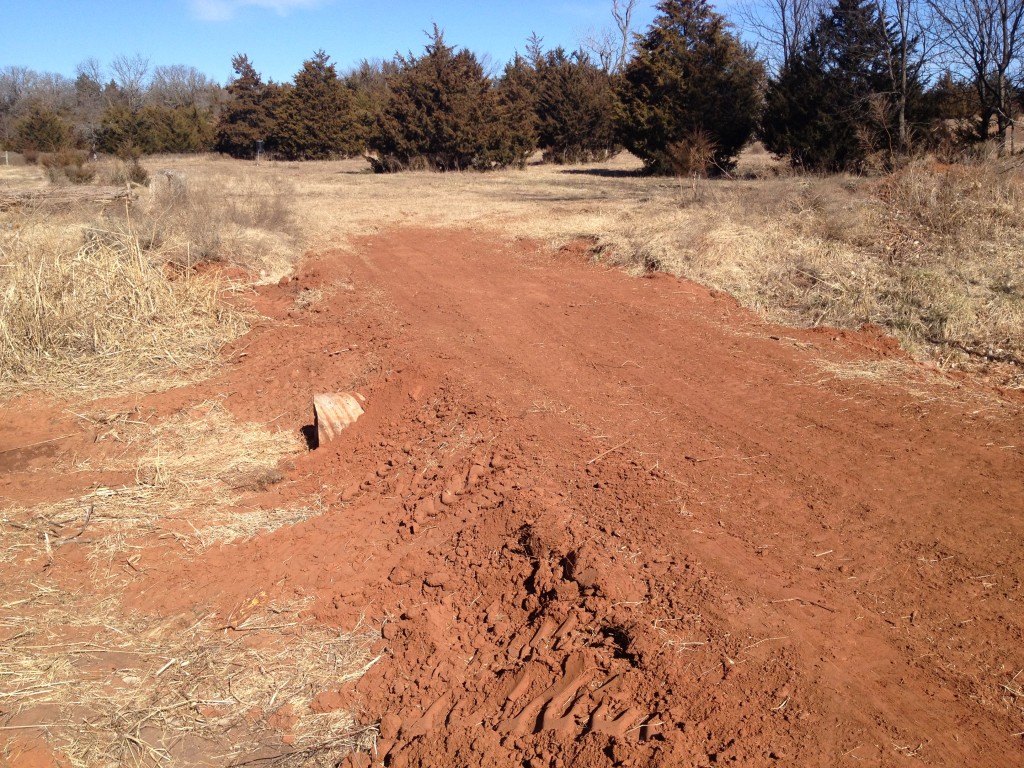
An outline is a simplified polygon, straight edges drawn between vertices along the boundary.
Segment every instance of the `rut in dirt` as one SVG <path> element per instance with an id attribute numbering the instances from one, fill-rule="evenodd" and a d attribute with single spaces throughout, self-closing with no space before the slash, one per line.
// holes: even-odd
<path id="1" fill-rule="evenodd" d="M 382 235 L 312 259 L 294 284 L 269 288 L 264 300 L 284 304 L 300 288 L 326 291 L 319 309 L 261 329 L 231 373 L 232 381 L 266 382 L 257 397 L 299 407 L 305 392 L 356 386 L 367 399 L 367 414 L 337 440 L 297 461 L 296 482 L 274 493 L 322 493 L 330 511 L 319 518 L 207 554 L 186 573 L 159 573 L 168 612 L 198 600 L 229 605 L 255 590 L 315 596 L 318 619 L 348 629 L 361 619 L 382 627 L 384 658 L 353 688 L 332 693 L 335 706 L 358 706 L 366 722 L 381 721 L 375 764 L 580 766 L 909 764 L 997 766 L 1023 760 L 1024 701 L 1008 684 L 1024 665 L 1021 599 L 1024 477 L 1024 428 L 1019 401 L 915 366 L 881 333 L 786 329 L 768 325 L 727 297 L 662 275 L 639 279 L 589 263 L 579 248 L 552 256 L 528 245 L 496 243 L 470 234 L 416 230 Z M 342 277 L 354 290 L 331 290 Z M 288 367 L 290 386 L 275 383 Z"/>

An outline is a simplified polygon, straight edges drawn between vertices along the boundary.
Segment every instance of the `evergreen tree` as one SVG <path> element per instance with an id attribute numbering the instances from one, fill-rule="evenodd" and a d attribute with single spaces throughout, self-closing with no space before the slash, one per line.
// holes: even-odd
<path id="1" fill-rule="evenodd" d="M 485 169 L 523 164 L 531 147 L 528 128 L 518 120 L 525 106 L 508 91 L 502 93 L 485 74 L 475 55 L 465 49 L 458 51 L 444 42 L 442 33 L 436 26 L 423 56 L 396 57 L 398 69 L 390 79 L 390 99 L 378 123 L 370 148 L 376 153 L 375 170 L 392 171 L 420 166 L 443 170 Z"/>
<path id="2" fill-rule="evenodd" d="M 956 78 L 951 71 L 947 69 L 939 77 L 926 94 L 927 109 L 930 116 L 937 120 L 949 120 L 966 123 L 980 112 L 976 92 L 969 82 Z"/>
<path id="3" fill-rule="evenodd" d="M 648 173 L 687 174 L 728 170 L 754 130 L 758 116 L 763 69 L 750 48 L 742 44 L 731 31 L 724 17 L 713 11 L 706 0 L 662 0 L 657 4 L 658 16 L 636 45 L 636 55 L 625 68 L 620 94 L 620 131 L 623 145 L 643 160 Z"/>
<path id="4" fill-rule="evenodd" d="M 527 158 L 536 150 L 537 144 L 535 105 L 534 95 L 529 91 L 527 83 L 516 73 L 509 77 L 509 67 L 516 68 L 514 59 L 494 89 L 495 111 L 493 118 L 493 142 L 490 150 L 491 162 L 500 167 L 513 166 L 521 168 L 525 166 Z"/>
<path id="5" fill-rule="evenodd" d="M 277 118 L 277 151 L 288 159 L 314 160 L 356 154 L 361 150 L 350 113 L 349 94 L 339 79 L 334 65 L 324 51 L 318 50 L 312 58 L 304 62 L 303 67 L 295 76 L 293 85 L 281 102 Z"/>
<path id="6" fill-rule="evenodd" d="M 498 84 L 498 89 L 504 102 L 514 106 L 519 132 L 523 146 L 524 158 L 535 150 L 538 145 L 536 108 L 538 92 L 538 79 L 535 64 L 517 53 L 506 65 Z"/>
<path id="7" fill-rule="evenodd" d="M 16 122 L 14 127 L 15 147 L 20 152 L 30 151 L 55 152 L 71 145 L 73 137 L 71 127 L 65 118 L 55 111 L 39 104 L 34 104 L 29 109 L 27 114 Z"/>
<path id="8" fill-rule="evenodd" d="M 390 95 L 388 80 L 397 70 L 397 65 L 392 61 L 373 61 L 363 60 L 341 80 L 348 93 L 353 136 L 354 141 L 362 151 L 367 147 L 388 102 Z"/>
<path id="9" fill-rule="evenodd" d="M 156 145 L 151 124 L 147 120 L 143 112 L 132 110 L 125 102 L 116 102 L 106 109 L 102 117 L 96 137 L 97 147 L 100 151 L 125 157 L 136 157 L 140 154 L 148 154 L 156 151 Z"/>
<path id="10" fill-rule="evenodd" d="M 246 55 L 240 54 L 232 58 L 232 66 L 236 76 L 226 87 L 230 102 L 221 112 L 215 136 L 215 150 L 237 158 L 251 158 L 255 156 L 257 141 L 263 141 L 267 149 L 271 148 L 275 131 L 273 110 L 275 89 L 272 85 L 265 84 Z"/>
<path id="11" fill-rule="evenodd" d="M 884 152 L 889 158 L 898 148 L 899 125 L 893 96 L 895 91 L 888 62 L 896 54 L 890 41 L 894 39 L 878 14 L 876 4 L 870 0 L 838 0 L 828 14 L 823 14 L 803 45 L 768 86 L 760 136 L 769 151 L 789 158 L 794 165 L 813 170 L 832 171 L 860 171 L 873 153 Z M 908 90 L 910 112 L 919 107 L 921 89 L 915 69 L 910 74 Z"/>
<path id="12" fill-rule="evenodd" d="M 542 56 L 536 64 L 536 112 L 538 124 L 538 139 L 546 160 L 559 163 L 577 163 L 605 159 L 614 153 L 616 144 L 615 117 L 616 98 L 611 76 L 604 70 L 594 64 L 585 52 L 578 51 L 570 55 L 559 48 Z"/>

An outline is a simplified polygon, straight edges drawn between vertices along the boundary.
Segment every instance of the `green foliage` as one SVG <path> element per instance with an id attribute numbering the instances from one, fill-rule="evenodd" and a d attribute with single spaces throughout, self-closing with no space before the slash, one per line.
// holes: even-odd
<path id="1" fill-rule="evenodd" d="M 492 89 L 494 114 L 491 125 L 492 140 L 488 151 L 491 167 L 524 167 L 527 159 L 537 147 L 535 100 L 523 81 L 515 77 L 509 78 L 507 68 L 506 73 Z"/>
<path id="2" fill-rule="evenodd" d="M 763 69 L 750 48 L 742 44 L 730 30 L 725 18 L 712 10 L 706 0 L 661 0 L 657 6 L 659 13 L 646 33 L 637 39 L 636 54 L 625 69 L 620 90 L 620 136 L 624 145 L 644 161 L 647 172 L 665 174 L 712 173 L 729 170 L 754 131 L 759 110 Z M 686 146 L 698 141 L 701 148 L 714 147 L 705 168 L 694 168 L 686 163 L 680 165 L 680 158 L 696 158 L 707 153 L 687 151 Z"/>
<path id="3" fill-rule="evenodd" d="M 124 157 L 142 154 L 199 152 L 208 151 L 214 147 L 215 121 L 211 110 L 188 106 L 171 107 L 152 105 L 134 111 L 126 104 L 112 104 L 103 114 L 95 138 L 97 148 L 101 151 Z"/>
<path id="4" fill-rule="evenodd" d="M 889 41 L 893 39 L 871 0 L 838 0 L 828 14 L 822 14 L 807 40 L 768 87 L 761 131 L 762 141 L 771 152 L 788 158 L 795 166 L 822 171 L 861 171 L 876 152 L 894 153 L 891 140 L 898 132 L 893 94 L 895 86 L 887 63 L 898 54 Z M 920 104 L 920 87 L 916 71 L 911 71 L 908 91 L 912 109 Z"/>
<path id="5" fill-rule="evenodd" d="M 295 76 L 293 86 L 282 99 L 276 121 L 276 149 L 284 158 L 312 160 L 357 154 L 360 148 L 350 112 L 349 93 L 337 76 L 336 69 L 325 52 L 321 50 L 304 63 L 302 70 Z"/>
<path id="6" fill-rule="evenodd" d="M 256 153 L 256 141 L 263 141 L 267 150 L 271 149 L 276 131 L 274 111 L 281 90 L 273 84 L 265 84 L 246 55 L 240 54 L 231 59 L 235 77 L 226 88 L 230 102 L 221 112 L 217 126 L 214 144 L 216 150 L 237 158 L 253 158 Z"/>
<path id="7" fill-rule="evenodd" d="M 482 170 L 513 165 L 523 165 L 533 145 L 528 116 L 530 106 L 519 89 L 494 87 L 474 54 L 464 49 L 457 52 L 445 43 L 441 32 L 436 26 L 423 56 L 396 57 L 397 70 L 389 79 L 391 97 L 379 120 L 369 148 L 376 153 L 374 168 L 378 171 L 392 171 L 417 167 L 425 167 L 444 171 L 471 169 Z"/>
<path id="8" fill-rule="evenodd" d="M 16 122 L 14 128 L 15 148 L 20 151 L 55 152 L 70 145 L 72 141 L 72 129 L 66 120 L 56 111 L 40 105 L 33 105 L 25 116 Z"/>
<path id="9" fill-rule="evenodd" d="M 579 163 L 605 159 L 614 153 L 616 148 L 615 108 L 616 100 L 612 78 L 608 73 L 594 64 L 584 51 L 567 54 L 561 47 L 536 58 L 534 65 L 536 95 L 535 108 L 538 126 L 538 140 L 546 160 L 558 163 Z"/>

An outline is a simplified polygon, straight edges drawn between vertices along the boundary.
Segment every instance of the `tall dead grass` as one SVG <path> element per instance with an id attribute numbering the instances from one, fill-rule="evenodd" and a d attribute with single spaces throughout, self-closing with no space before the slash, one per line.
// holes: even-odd
<path id="1" fill-rule="evenodd" d="M 161 248 L 166 258 L 187 268 L 203 262 L 219 262 L 239 267 L 259 282 L 277 281 L 293 267 L 301 241 L 294 226 L 293 191 L 287 181 L 272 177 L 243 174 L 195 173 L 164 169 L 154 175 L 148 198 L 143 198 L 134 222 L 150 243 Z"/>
<path id="2" fill-rule="evenodd" d="M 951 166 L 917 163 L 886 179 L 880 186 L 880 195 L 887 205 L 889 242 L 888 259 L 891 268 L 899 274 L 908 305 L 916 310 L 910 323 L 915 337 L 972 357 L 1013 363 L 1024 368 L 1024 170 L 1018 162 L 994 159 L 979 163 Z"/>
<path id="3" fill-rule="evenodd" d="M 0 387 L 8 391 L 19 387 L 40 387 L 60 391 L 90 392 L 155 386 L 160 382 L 171 383 L 214 360 L 220 346 L 246 329 L 245 317 L 222 302 L 223 287 L 215 277 L 200 277 L 189 273 L 169 274 L 160 255 L 145 250 L 129 221 L 123 226 L 77 226 L 55 227 L 46 219 L 27 219 L 18 222 L 18 227 L 0 234 L 0 273 L 3 283 L 0 305 Z"/>
<path id="4" fill-rule="evenodd" d="M 165 169 L 154 174 L 149 188 L 136 188 L 134 202 L 108 205 L 101 210 L 85 196 L 79 205 L 47 206 L 47 195 L 58 191 L 22 174 L 0 174 L 0 187 L 32 191 L 27 201 L 0 213 L 0 394 L 28 388 L 95 394 L 172 386 L 202 374 L 214 360 L 221 345 L 247 330 L 247 317 L 224 301 L 224 293 L 237 287 L 217 275 L 275 281 L 292 269 L 300 246 L 293 223 L 292 195 L 286 181 L 263 176 L 205 174 L 197 177 Z M 212 262 L 228 266 L 231 270 L 203 268 Z"/>

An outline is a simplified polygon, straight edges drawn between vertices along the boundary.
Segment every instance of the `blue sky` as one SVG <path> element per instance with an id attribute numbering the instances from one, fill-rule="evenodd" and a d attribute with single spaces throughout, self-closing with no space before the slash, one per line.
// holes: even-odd
<path id="1" fill-rule="evenodd" d="M 445 30 L 447 42 L 486 55 L 499 66 L 524 46 L 531 31 L 543 36 L 546 48 L 561 45 L 572 49 L 588 31 L 611 26 L 610 0 L 399 0 L 372 3 L 365 0 L 45 0 L 0 0 L 0 17 L 3 23 L 0 66 L 16 65 L 73 76 L 76 63 L 93 56 L 106 66 L 115 56 L 141 54 L 153 65 L 185 64 L 194 66 L 222 84 L 231 77 L 230 60 L 235 53 L 246 53 L 266 79 L 290 80 L 315 50 L 323 48 L 342 71 L 364 58 L 390 58 L 396 51 L 420 53 L 426 40 L 424 33 L 435 22 Z M 653 0 L 638 4 L 633 28 L 643 30 L 654 16 Z"/>

